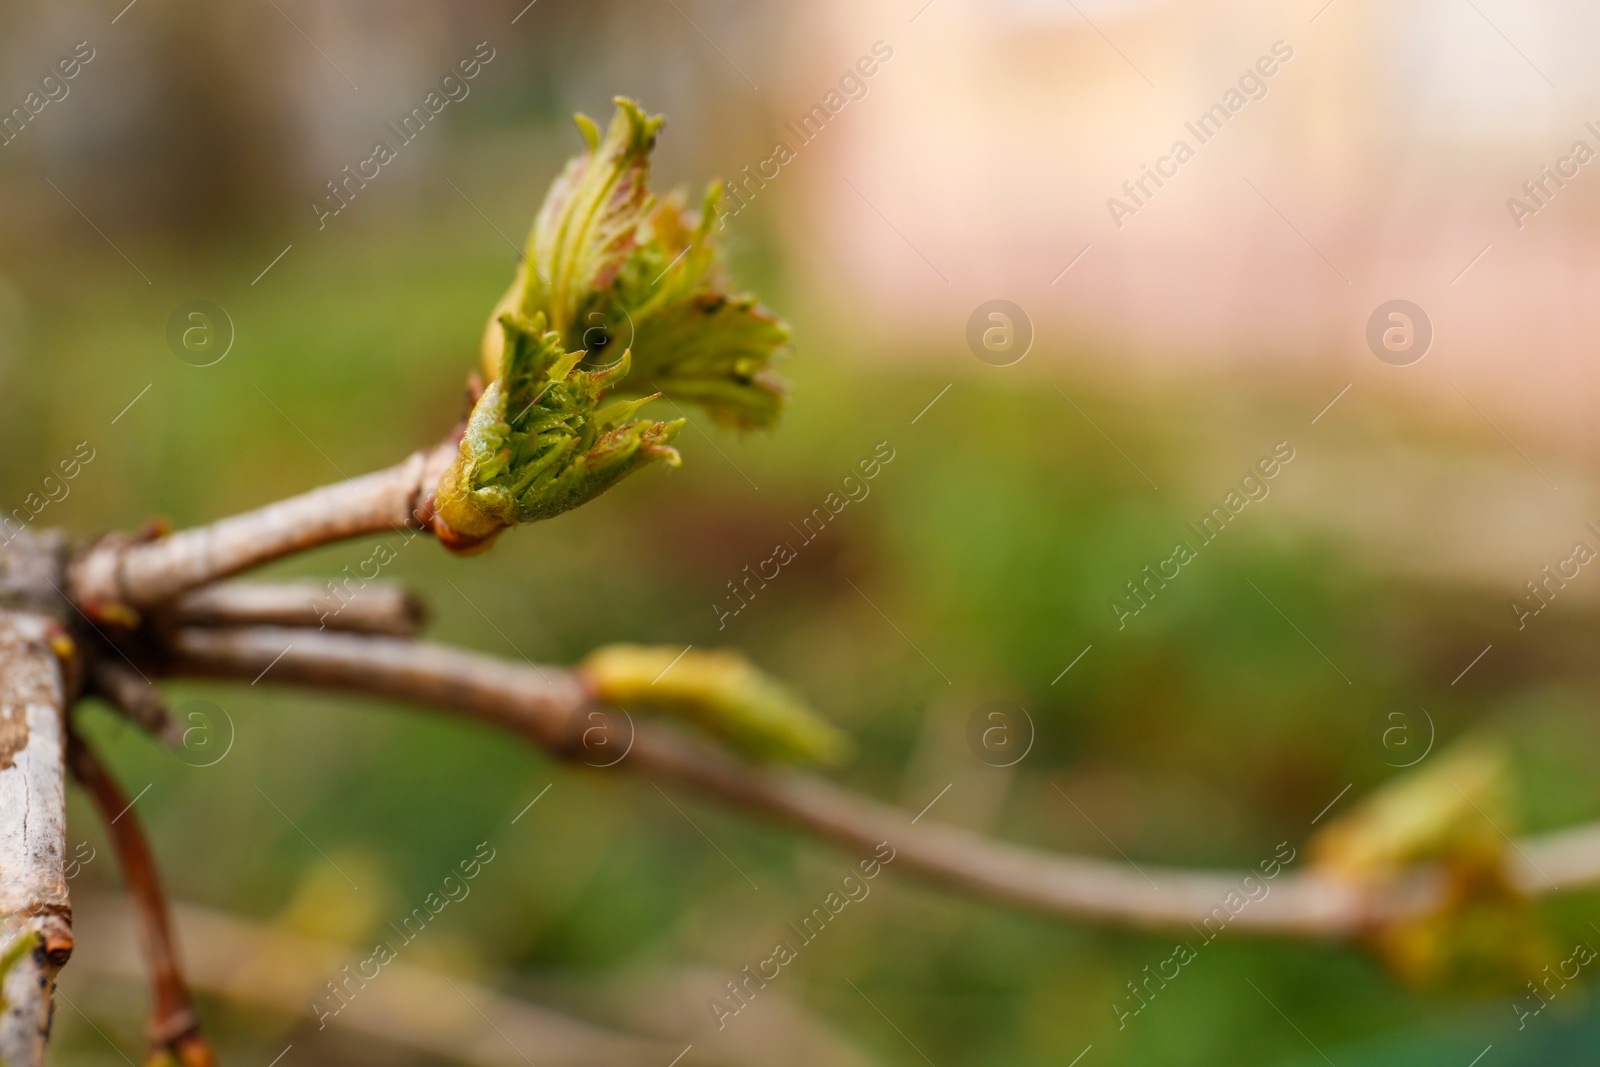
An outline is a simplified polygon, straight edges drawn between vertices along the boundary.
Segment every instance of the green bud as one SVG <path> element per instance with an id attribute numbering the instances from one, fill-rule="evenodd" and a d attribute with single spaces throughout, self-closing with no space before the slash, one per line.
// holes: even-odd
<path id="1" fill-rule="evenodd" d="M 1416 985 L 1446 984 L 1480 990 L 1504 988 L 1507 976 L 1531 973 L 1553 957 L 1554 947 L 1531 901 L 1506 878 L 1507 835 L 1516 831 L 1505 751 L 1489 740 L 1473 738 L 1431 758 L 1428 764 L 1385 785 L 1342 818 L 1328 825 L 1312 843 L 1313 863 L 1320 874 L 1370 889 L 1390 892 L 1417 876 L 1419 868 L 1428 870 L 1438 894 L 1429 909 L 1374 922 L 1364 935 L 1396 975 Z"/>
<path id="2" fill-rule="evenodd" d="M 1317 863 L 1322 869 L 1349 880 L 1369 884 L 1387 881 L 1417 862 L 1433 860 L 1465 865 L 1498 864 L 1505 843 L 1501 831 L 1510 832 L 1515 821 L 1509 805 L 1507 758 L 1499 745 L 1474 737 L 1435 757 L 1428 764 L 1385 785 L 1342 818 L 1327 825 L 1312 844 Z"/>
<path id="3" fill-rule="evenodd" d="M 600 700 L 628 709 L 648 707 L 685 720 L 708 733 L 724 739 L 748 755 L 764 761 L 842 763 L 852 750 L 849 738 L 809 709 L 797 695 L 734 651 L 682 651 L 669 647 L 620 644 L 602 647 L 585 658 L 578 668 Z"/>
<path id="4" fill-rule="evenodd" d="M 630 421 L 647 398 L 602 403 L 610 389 L 629 372 L 630 359 L 627 353 L 611 368 L 591 371 L 580 367 L 584 352 L 563 353 L 559 333 L 546 329 L 543 313 L 530 320 L 509 311 L 501 316 L 505 351 L 496 375 L 472 410 L 455 462 L 441 480 L 435 496 L 435 528 L 447 546 L 462 553 L 482 549 L 503 528 L 549 518 L 588 502 L 632 472 L 658 460 L 675 467 L 681 460 L 670 444 L 683 422 Z"/>

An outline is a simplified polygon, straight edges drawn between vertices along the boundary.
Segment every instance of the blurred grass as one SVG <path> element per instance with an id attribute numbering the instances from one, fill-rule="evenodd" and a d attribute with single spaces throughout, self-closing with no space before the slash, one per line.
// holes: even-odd
<path id="1" fill-rule="evenodd" d="M 649 471 L 579 512 L 506 537 L 487 557 L 458 561 L 420 538 L 385 573 L 423 590 L 437 612 L 432 636 L 509 657 L 568 663 L 603 641 L 739 646 L 861 739 L 863 755 L 842 777 L 863 790 L 920 807 L 938 787 L 911 796 L 918 764 L 983 777 L 999 804 L 981 812 L 957 788 L 932 814 L 1049 848 L 1115 855 L 1059 787 L 1135 862 L 1253 866 L 1283 840 L 1302 846 L 1314 816 L 1349 783 L 1356 797 L 1395 774 L 1365 744 L 1368 716 L 1390 698 L 1417 699 L 1433 712 L 1442 744 L 1484 724 L 1512 735 L 1523 776 L 1526 826 L 1553 827 L 1600 814 L 1592 682 L 1571 669 L 1530 685 L 1535 664 L 1594 628 L 1586 612 L 1543 620 L 1544 645 L 1484 661 L 1469 688 L 1447 685 L 1502 617 L 1500 592 L 1441 594 L 1282 511 L 1282 497 L 1369 428 L 1305 430 L 1306 397 L 1178 382 L 1125 388 L 1097 354 L 1042 342 L 1034 359 L 1001 373 L 915 339 L 866 363 L 842 324 L 787 289 L 759 236 L 735 248 L 747 281 L 797 320 L 793 411 L 775 436 L 737 438 L 692 415 L 681 471 Z M 649 965 L 736 970 L 765 956 L 786 922 L 811 908 L 854 862 L 781 829 L 674 795 L 695 826 L 647 786 L 566 769 L 503 735 L 398 708 L 261 687 L 180 684 L 173 701 L 207 697 L 228 709 L 238 736 L 215 768 L 185 767 L 99 711 L 85 722 L 138 802 L 174 895 L 269 920 L 330 863 L 358 872 L 373 928 L 347 931 L 359 946 L 422 899 L 481 840 L 499 850 L 472 893 L 407 953 L 555 997 Z M 88 531 L 134 525 L 157 513 L 192 524 L 387 463 L 443 434 L 458 416 L 483 317 L 511 271 L 511 250 L 448 189 L 400 226 L 390 213 L 302 238 L 258 285 L 249 284 L 277 247 L 208 252 L 131 246 L 152 287 L 95 242 L 60 253 L 58 273 L 12 275 L 3 325 L 3 499 L 17 503 L 81 439 L 98 455 L 41 521 Z M 1092 1041 L 1095 1064 L 1299 1063 L 1309 1037 L 1341 1063 L 1388 1043 L 1408 1063 L 1462 1050 L 1462 1033 L 1506 1007 L 1400 988 L 1358 951 L 1225 937 L 1120 1034 L 1109 1004 L 1174 941 L 1006 914 L 904 881 L 891 871 L 781 981 L 883 1063 L 916 1062 L 911 1049 L 849 985 L 854 982 L 939 1066 L 1066 1064 Z M 1122 631 L 1107 603 L 1278 440 L 1288 437 L 1300 453 L 1247 512 Z M 722 631 L 713 605 L 883 440 L 897 452 L 869 487 Z M 1024 705 L 1039 728 L 1035 749 L 1013 773 L 976 766 L 947 723 L 996 698 Z M 165 315 L 194 296 L 226 306 L 239 338 L 220 365 L 196 370 L 165 350 Z M 271 1054 L 287 1024 L 216 1009 L 225 1044 Z M 479 202 L 518 239 L 532 202 L 529 188 L 503 183 Z M 352 542 L 275 569 L 328 576 L 369 556 L 371 542 Z M 108 1063 L 103 1042 L 68 1017 L 71 1055 Z M 1549 909 L 1563 936 L 1582 937 L 1589 900 Z M 86 806 L 73 800 L 73 828 L 109 854 Z M 117 883 L 105 857 L 81 876 L 98 885 Z M 132 1048 L 136 1021 L 104 1023 Z M 553 789 L 513 827 L 510 820 L 550 782 Z M 110 420 L 148 383 L 153 388 L 113 426 Z M 307 1061 L 338 1055 L 305 1040 Z"/>

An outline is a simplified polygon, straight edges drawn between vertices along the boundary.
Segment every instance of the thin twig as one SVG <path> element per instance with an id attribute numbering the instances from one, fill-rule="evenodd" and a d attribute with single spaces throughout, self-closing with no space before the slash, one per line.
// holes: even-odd
<path id="1" fill-rule="evenodd" d="M 199 1018 L 179 967 L 166 903 L 149 844 L 121 789 L 82 740 L 73 736 L 68 743 L 68 759 L 74 777 L 86 790 L 104 820 L 136 910 L 150 984 L 149 1037 L 153 1054 L 167 1051 L 184 1067 L 210 1067 L 216 1060 L 209 1043 L 200 1032 Z"/>
<path id="2" fill-rule="evenodd" d="M 335 582 L 224 582 L 202 587 L 179 597 L 171 606 L 171 621 L 182 624 L 218 626 L 237 625 L 266 625 L 328 629 L 406 637 L 418 634 L 427 618 L 423 603 L 406 588 L 392 583 L 372 581 L 358 575 Z"/>
<path id="3" fill-rule="evenodd" d="M 1143 865 L 1148 881 L 1122 862 L 1047 853 L 927 820 L 913 825 L 910 814 L 811 776 L 748 764 L 670 730 L 639 721 L 630 754 L 615 765 L 656 781 L 684 784 L 741 810 L 765 814 L 856 852 L 887 842 L 897 852 L 892 867 L 974 897 L 1058 917 L 1142 927 L 1180 928 L 1209 917 L 1250 872 L 1199 871 Z M 514 731 L 563 755 L 577 752 L 587 691 L 581 679 L 561 668 L 521 665 L 432 643 L 301 631 L 289 652 L 282 653 L 289 631 L 266 628 L 211 630 L 188 628 L 172 635 L 175 674 L 251 678 L 279 654 L 271 681 L 387 697 L 461 713 Z M 1436 868 L 1422 867 L 1386 889 L 1368 889 L 1312 871 L 1279 874 L 1269 894 L 1229 918 L 1229 928 L 1268 934 L 1333 940 L 1356 938 L 1377 925 L 1424 913 L 1439 903 L 1448 885 Z M 1529 861 L 1512 854 L 1505 859 L 1507 879 L 1531 896 L 1551 891 L 1530 867 L 1560 870 L 1562 891 L 1600 884 L 1600 826 L 1520 841 Z"/>
<path id="4" fill-rule="evenodd" d="M 166 699 L 155 686 L 120 659 L 109 656 L 93 656 L 88 666 L 88 679 L 92 692 L 104 698 L 115 710 L 137 726 L 171 746 L 181 745 L 181 732 L 172 717 Z"/>

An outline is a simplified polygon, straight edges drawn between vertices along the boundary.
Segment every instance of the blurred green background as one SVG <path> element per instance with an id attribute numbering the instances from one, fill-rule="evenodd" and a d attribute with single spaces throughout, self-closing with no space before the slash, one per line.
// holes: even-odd
<path id="1" fill-rule="evenodd" d="M 1482 568 L 1454 562 L 1504 522 L 1505 498 L 1537 497 L 1545 487 L 1471 411 L 1441 412 L 1367 380 L 1312 424 L 1347 378 L 1325 364 L 1246 374 L 1190 367 L 1136 368 L 1037 305 L 1035 348 L 1014 367 L 974 360 L 955 325 L 839 310 L 834 282 L 794 237 L 796 203 L 779 187 L 730 228 L 733 273 L 795 325 L 791 409 L 776 434 L 739 437 L 691 413 L 679 471 L 650 470 L 578 512 L 505 536 L 487 556 L 455 560 L 419 538 L 386 571 L 432 605 L 431 637 L 508 657 L 565 664 L 612 640 L 739 647 L 861 741 L 842 782 L 915 811 L 951 786 L 927 816 L 1049 849 L 1172 865 L 1250 868 L 1285 840 L 1303 852 L 1315 817 L 1400 775 L 1368 743 L 1370 717 L 1393 699 L 1427 707 L 1441 748 L 1475 729 L 1495 732 L 1514 750 L 1522 830 L 1554 829 L 1600 815 L 1593 661 L 1597 601 L 1579 589 L 1519 634 L 1505 601 L 1582 533 L 1576 497 L 1522 511 L 1549 551 Z M 1488 992 L 1406 988 L 1363 951 L 1226 935 L 1120 1032 L 1111 1005 L 1175 940 L 1012 914 L 887 873 L 730 1026 L 764 1054 L 719 1035 L 703 1002 L 835 886 L 856 860 L 774 825 L 631 779 L 560 765 L 508 736 L 408 709 L 261 686 L 172 684 L 172 701 L 214 700 L 231 718 L 232 748 L 214 767 L 187 766 L 93 707 L 81 719 L 132 794 L 175 899 L 349 943 L 351 963 L 485 840 L 497 858 L 403 959 L 609 1028 L 695 1048 L 685 1063 L 1070 1064 L 1152 1064 L 1467 1063 L 1492 1042 L 1491 1064 L 1572 1062 L 1600 1031 L 1582 988 L 1518 1034 L 1512 1005 L 1527 974 Z M 318 187 L 279 155 L 305 131 L 260 120 L 266 88 L 228 63 L 260 31 L 300 47 L 279 21 L 144 2 L 112 27 L 92 11 L 106 57 L 46 119 L 109 122 L 108 140 L 0 157 L 9 208 L 0 281 L 0 498 L 14 507 L 82 440 L 96 457 L 38 521 L 86 534 L 162 517 L 192 525 L 394 461 L 454 425 L 481 328 L 546 184 L 578 142 L 566 117 L 624 91 L 669 114 L 657 185 L 693 185 L 758 156 L 765 105 L 726 102 L 742 85 L 672 10 L 540 4 L 509 28 L 519 4 L 424 20 L 443 60 L 384 99 L 397 114 L 485 36 L 499 49 L 468 98 L 320 233 L 304 205 Z M 225 1063 L 314 1063 L 435 1061 L 299 1017 L 203 997 Z M 64 973 L 56 1062 L 106 1065 L 140 1054 L 138 988 L 76 963 Z M 1297 454 L 1234 524 L 1122 630 L 1108 604 L 1280 440 Z M 896 458 L 725 630 L 712 605 L 883 441 Z M 971 714 L 994 699 L 1025 707 L 1038 733 L 1029 755 L 1009 770 L 983 765 L 965 742 Z M 225 307 L 237 337 L 226 359 L 197 369 L 167 350 L 168 315 L 193 298 Z M 92 811 L 75 795 L 71 831 L 98 851 L 73 882 L 91 903 L 120 885 Z M 132 146 L 118 136 L 115 80 L 148 65 L 138 121 L 167 140 Z M 1594 939 L 1592 896 L 1542 907 L 1556 945 Z M 321 577 L 368 558 L 373 542 L 356 540 L 271 569 Z M 81 8 L 55 8 L 50 21 L 7 10 L 11 28 L 68 45 Z M 782 20 L 703 9 L 696 16 L 758 37 Z M 345 89 L 313 56 L 299 56 L 330 99 Z M 1579 457 L 1538 454 L 1566 485 Z M 127 30 L 146 54 L 119 53 L 112 34 Z M 848 64 L 855 52 L 833 47 L 818 69 Z M 63 208 L 47 176 L 95 223 Z M 333 156 L 360 159 L 357 136 Z"/>

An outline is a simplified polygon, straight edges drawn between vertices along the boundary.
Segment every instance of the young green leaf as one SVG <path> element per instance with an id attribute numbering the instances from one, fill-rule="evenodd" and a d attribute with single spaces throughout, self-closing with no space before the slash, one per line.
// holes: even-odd
<path id="1" fill-rule="evenodd" d="M 675 195 L 658 204 L 647 190 L 650 155 L 663 120 L 647 116 L 634 102 L 618 97 L 616 115 L 603 138 L 592 121 L 577 117 L 587 148 L 555 181 L 536 219 L 525 258 L 512 285 L 497 306 L 482 348 L 485 377 L 496 377 L 505 339 L 495 323 L 502 312 L 514 309 L 530 319 L 541 311 L 567 351 L 582 349 L 590 366 L 608 361 L 607 350 L 631 349 L 631 370 L 616 387 L 635 396 L 657 392 L 701 407 L 723 424 L 745 428 L 773 426 L 780 413 L 786 391 L 771 366 L 789 340 L 789 328 L 748 294 L 731 292 L 719 264 L 714 235 L 719 192 L 714 182 L 696 215 Z"/>
<path id="2" fill-rule="evenodd" d="M 584 352 L 563 352 L 560 336 L 547 327 L 542 313 L 529 320 L 509 311 L 500 318 L 506 344 L 499 372 L 474 406 L 454 464 L 441 480 L 435 496 L 435 528 L 449 548 L 464 552 L 481 550 L 504 528 L 549 518 L 589 501 L 631 473 L 657 460 L 676 467 L 680 458 L 670 442 L 684 423 L 633 420 L 634 413 L 651 397 L 605 402 L 608 392 L 630 369 L 627 353 L 611 368 L 589 371 L 580 367 Z"/>
<path id="3" fill-rule="evenodd" d="M 620 644 L 602 647 L 585 658 L 578 668 L 600 700 L 631 710 L 645 706 L 688 721 L 708 733 L 722 738 L 752 757 L 766 761 L 841 763 L 852 750 L 849 738 L 810 710 L 797 695 L 734 651 L 682 651 L 668 647 Z"/>
<path id="4" fill-rule="evenodd" d="M 612 282 L 635 245 L 637 228 L 653 202 L 647 188 L 650 158 L 663 117 L 649 117 L 632 100 L 617 97 L 617 114 L 602 140 L 593 122 L 581 114 L 576 118 L 588 151 L 570 161 L 551 187 L 536 218 L 528 245 L 528 259 L 534 271 L 526 281 L 523 313 L 545 312 L 551 328 L 566 337 L 581 308 Z"/>
<path id="5" fill-rule="evenodd" d="M 743 428 L 768 427 L 777 421 L 786 393 L 782 382 L 772 370 L 774 358 L 789 342 L 788 325 L 761 306 L 751 294 L 730 293 L 718 264 L 712 231 L 721 191 L 713 184 L 697 217 L 686 210 L 680 198 L 671 197 L 656 207 L 640 230 L 640 242 L 597 307 L 606 336 L 630 337 L 636 359 L 628 387 L 640 391 L 657 391 L 704 407 L 718 422 Z"/>

